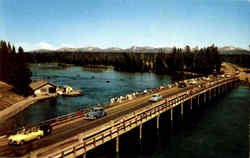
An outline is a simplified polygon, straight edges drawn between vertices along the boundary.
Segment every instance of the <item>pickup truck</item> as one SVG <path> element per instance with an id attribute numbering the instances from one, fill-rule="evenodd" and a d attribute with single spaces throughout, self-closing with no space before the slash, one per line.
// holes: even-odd
<path id="1" fill-rule="evenodd" d="M 105 112 L 103 107 L 100 107 L 96 106 L 98 107 L 94 107 L 89 110 L 85 115 L 85 119 L 94 120 L 96 119 L 104 116 L 108 114 Z"/>
<path id="2" fill-rule="evenodd" d="M 157 93 L 158 94 L 153 94 L 151 98 L 148 100 L 151 102 L 156 102 L 162 99 L 162 96 L 161 95 Z"/>

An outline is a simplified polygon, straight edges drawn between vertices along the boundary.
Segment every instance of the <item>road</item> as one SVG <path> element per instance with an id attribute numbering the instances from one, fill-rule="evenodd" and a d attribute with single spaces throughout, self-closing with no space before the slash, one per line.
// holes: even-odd
<path id="1" fill-rule="evenodd" d="M 78 119 L 78 120 L 65 125 L 54 129 L 51 135 L 47 136 L 44 137 L 39 140 L 36 140 L 25 144 L 21 146 L 11 146 L 7 144 L 7 137 L 5 138 L 0 139 L 0 156 L 17 156 L 21 154 L 21 155 L 31 151 L 34 150 L 51 145 L 64 140 L 67 138 L 74 136 L 79 133 L 83 132 L 96 127 L 116 118 L 134 111 L 140 108 L 147 106 L 147 105 L 151 103 L 148 101 L 151 96 L 152 95 L 144 95 L 146 96 L 139 97 L 125 103 L 122 103 L 112 107 L 106 110 L 107 114 L 105 117 L 100 118 L 96 120 L 90 120 Z M 186 90 L 191 89 L 192 86 L 189 86 L 185 88 L 179 88 L 175 87 L 170 89 L 165 89 L 159 92 L 163 97 L 165 97 L 173 95 L 182 92 Z"/>

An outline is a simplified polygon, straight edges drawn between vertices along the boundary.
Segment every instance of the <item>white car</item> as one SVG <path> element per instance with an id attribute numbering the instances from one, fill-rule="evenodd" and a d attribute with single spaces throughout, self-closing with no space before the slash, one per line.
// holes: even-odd
<path id="1" fill-rule="evenodd" d="M 153 94 L 151 98 L 148 100 L 151 102 L 156 102 L 162 99 L 162 96 L 159 94 Z"/>

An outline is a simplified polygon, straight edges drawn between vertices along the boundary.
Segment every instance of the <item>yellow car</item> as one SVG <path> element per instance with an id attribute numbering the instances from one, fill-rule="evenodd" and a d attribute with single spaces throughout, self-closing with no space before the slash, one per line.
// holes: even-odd
<path id="1" fill-rule="evenodd" d="M 14 135 L 10 135 L 8 138 L 9 144 L 13 144 L 20 145 L 25 144 L 23 143 L 36 139 L 40 139 L 43 135 L 44 137 L 44 131 L 43 131 L 39 129 L 33 129 L 31 130 L 24 130 L 17 132 L 18 133 Z"/>

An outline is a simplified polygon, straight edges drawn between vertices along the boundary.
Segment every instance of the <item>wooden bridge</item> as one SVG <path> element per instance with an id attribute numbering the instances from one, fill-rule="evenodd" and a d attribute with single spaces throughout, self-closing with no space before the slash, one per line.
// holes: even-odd
<path id="1" fill-rule="evenodd" d="M 184 110 L 184 106 L 188 106 L 192 110 L 194 102 L 197 104 L 205 103 L 214 97 L 219 96 L 226 91 L 238 85 L 239 80 L 236 76 L 226 78 L 222 77 L 214 77 L 209 80 L 197 79 L 197 84 L 188 86 L 184 88 L 172 87 L 174 88 L 164 88 L 156 92 L 163 96 L 163 100 L 156 102 L 150 102 L 148 101 L 151 96 L 151 94 L 140 96 L 132 100 L 107 108 L 107 116 L 91 121 L 83 119 L 79 117 L 67 124 L 59 126 L 53 129 L 52 135 L 47 136 L 40 139 L 25 144 L 21 146 L 11 146 L 7 145 L 0 147 L 0 156 L 15 156 L 20 155 L 21 157 L 40 158 L 46 157 L 50 158 L 55 157 L 76 157 L 80 155 L 86 156 L 87 152 L 113 139 L 116 139 L 116 152 L 119 152 L 119 136 L 135 128 L 139 127 L 139 139 L 141 140 L 143 135 L 142 127 L 144 123 L 156 117 L 157 125 L 156 129 L 160 128 L 159 118 L 163 112 L 170 111 L 170 115 L 171 123 L 173 123 L 174 108 L 180 108 L 180 113 L 183 119 Z"/>

